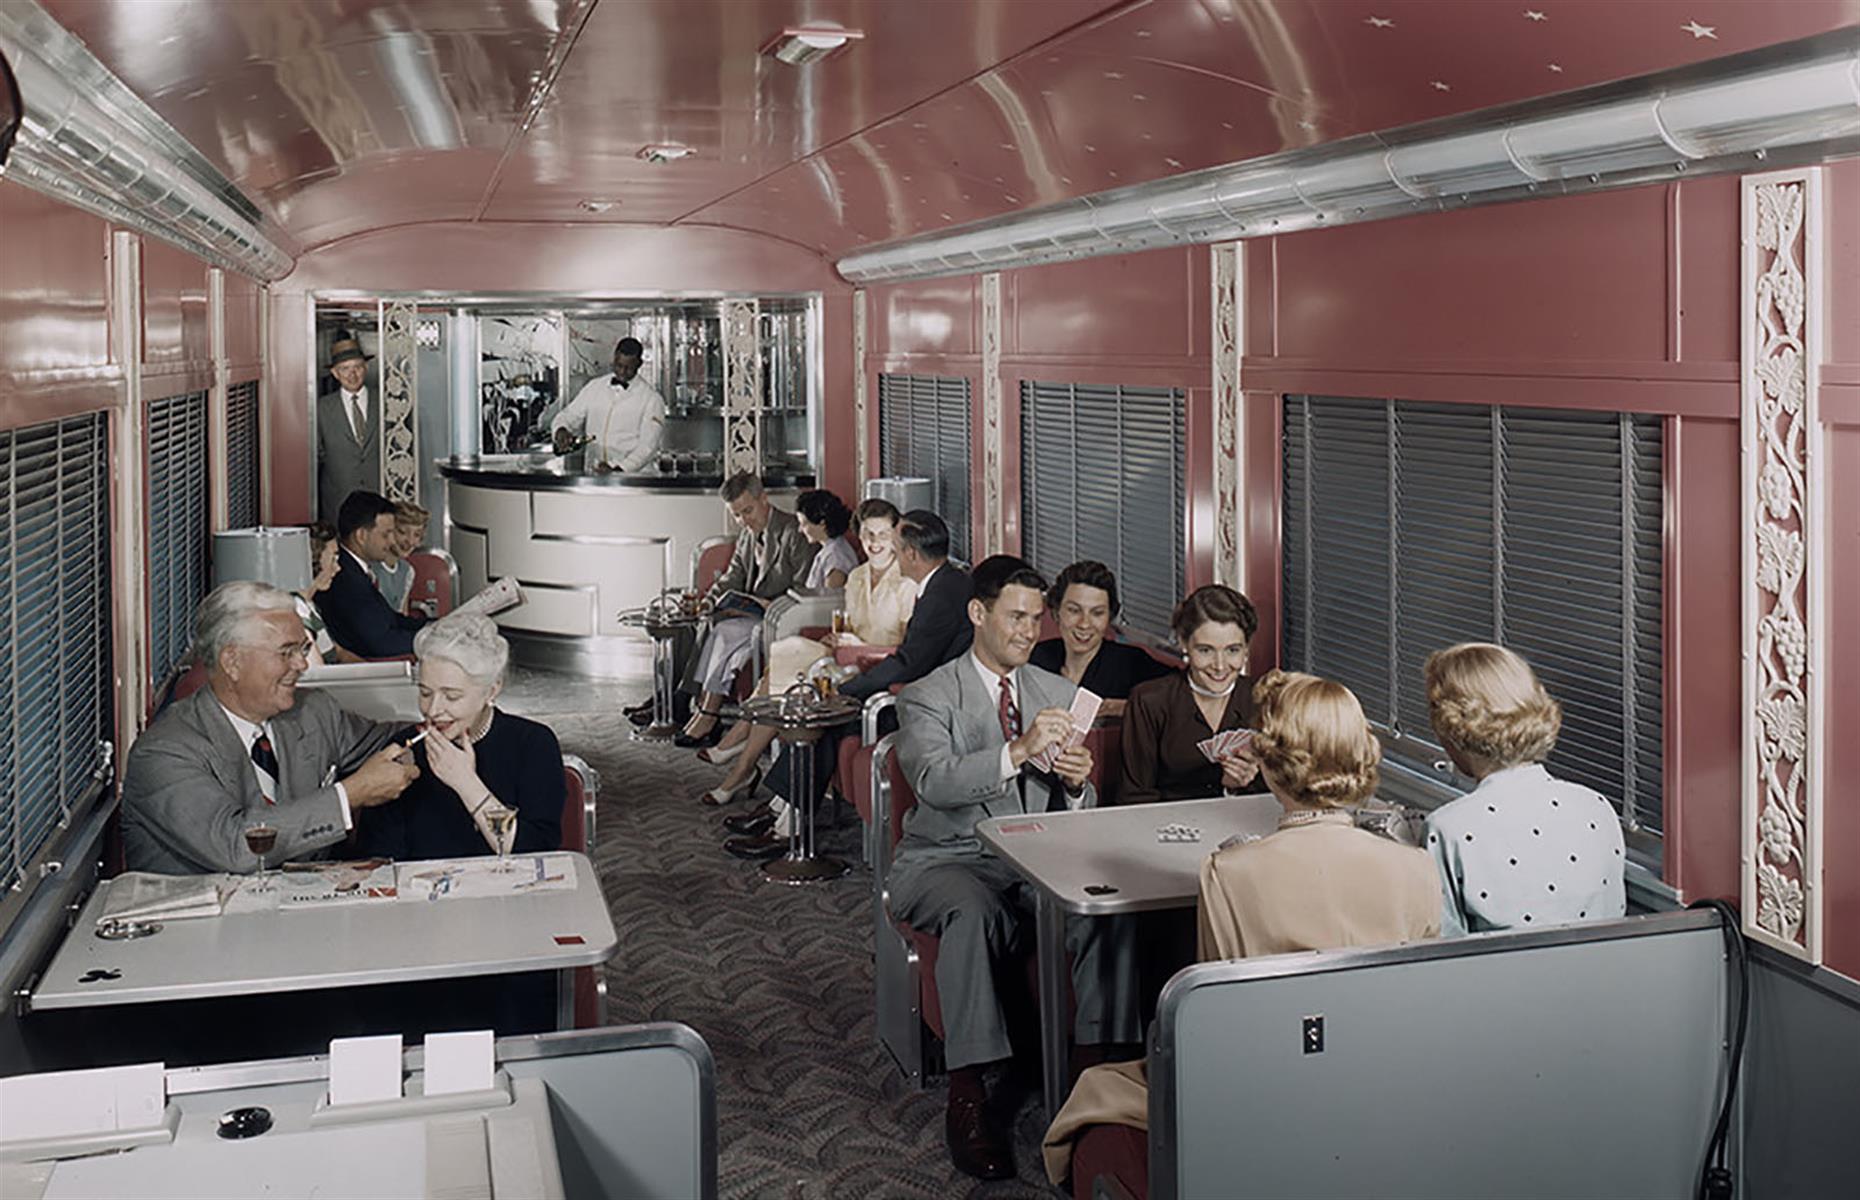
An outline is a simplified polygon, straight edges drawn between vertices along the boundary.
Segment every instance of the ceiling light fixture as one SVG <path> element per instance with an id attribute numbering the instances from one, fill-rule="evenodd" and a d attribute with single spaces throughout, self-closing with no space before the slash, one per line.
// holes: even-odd
<path id="1" fill-rule="evenodd" d="M 689 157 L 695 153 L 694 149 L 688 145 L 673 143 L 656 143 L 644 146 L 637 152 L 637 157 L 644 161 L 655 164 L 673 162 Z"/>
<path id="2" fill-rule="evenodd" d="M 787 28 L 765 48 L 764 52 L 782 62 L 796 66 L 810 65 L 835 53 L 847 45 L 849 41 L 863 39 L 863 31 L 826 27 Z"/>

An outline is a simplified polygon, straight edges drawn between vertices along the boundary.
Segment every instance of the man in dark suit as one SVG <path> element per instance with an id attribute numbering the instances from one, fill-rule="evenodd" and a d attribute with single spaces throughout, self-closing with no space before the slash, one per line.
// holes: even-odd
<path id="1" fill-rule="evenodd" d="M 984 818 L 1092 807 L 1091 753 L 1082 745 L 1065 748 L 1045 772 L 1029 761 L 1047 748 L 1065 746 L 1074 728 L 1069 710 L 1077 688 L 1063 677 L 1028 664 L 1044 606 L 1045 581 L 1023 561 L 1003 554 L 977 564 L 967 611 L 975 630 L 972 649 L 906 688 L 899 697 L 898 760 L 918 802 L 909 812 L 887 889 L 889 915 L 941 939 L 935 974 L 945 1025 L 945 1056 L 950 1075 L 945 1137 L 957 1168 L 985 1180 L 1015 1175 L 1008 1133 L 990 1118 L 983 1076 L 986 1065 L 1011 1057 L 1005 993 L 1021 991 L 1009 963 L 1017 946 L 1025 946 L 1035 907 L 1032 887 L 1015 869 L 981 846 L 974 827 Z M 1129 928 L 1105 917 L 1068 921 L 1077 1040 L 1083 1045 L 1134 1044 L 1140 1036 L 1134 939 Z"/>
<path id="2" fill-rule="evenodd" d="M 248 827 L 262 823 L 276 830 L 275 847 L 264 857 L 272 864 L 308 855 L 342 841 L 356 811 L 393 800 L 418 774 L 416 766 L 399 760 L 404 748 L 389 742 L 396 725 L 373 723 L 343 710 L 325 692 L 296 690 L 297 677 L 308 663 L 310 644 L 291 595 L 260 582 L 240 581 L 222 585 L 207 596 L 196 615 L 194 654 L 205 666 L 208 685 L 168 707 L 131 747 L 124 779 L 122 801 L 125 856 L 129 869 L 175 874 L 255 871 L 258 860 L 243 836 Z"/>
<path id="3" fill-rule="evenodd" d="M 919 586 L 920 593 L 900 645 L 888 656 L 841 685 L 839 691 L 862 702 L 897 685 L 908 684 L 967 651 L 974 631 L 966 611 L 972 593 L 968 574 L 948 562 L 949 530 L 940 516 L 927 510 L 913 510 L 903 516 L 897 528 L 899 570 Z M 724 843 L 731 854 L 752 860 L 773 858 L 786 851 L 790 801 L 794 798 L 790 758 L 786 751 L 768 781 L 779 803 L 755 814 L 726 822 L 726 828 L 741 835 Z M 828 731 L 814 744 L 816 787 L 823 786 L 835 767 L 838 739 L 856 731 L 855 724 Z"/>
<path id="4" fill-rule="evenodd" d="M 357 491 L 342 502 L 337 524 L 340 545 L 338 573 L 327 589 L 314 597 L 332 639 L 340 646 L 363 658 L 378 659 L 412 654 L 413 635 L 427 623 L 428 618 L 399 613 L 385 602 L 368 565 L 390 559 L 396 534 L 394 504 L 374 492 Z"/>
<path id="5" fill-rule="evenodd" d="M 380 406 L 366 387 L 368 357 L 354 335 L 344 330 L 336 335 L 330 350 L 329 373 L 339 387 L 317 398 L 316 417 L 318 516 L 325 521 L 333 521 L 343 500 L 355 490 L 378 491 L 381 486 Z"/>

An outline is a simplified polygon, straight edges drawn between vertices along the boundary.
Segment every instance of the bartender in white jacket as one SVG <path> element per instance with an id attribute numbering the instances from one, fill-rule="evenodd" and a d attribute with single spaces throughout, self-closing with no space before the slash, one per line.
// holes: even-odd
<path id="1" fill-rule="evenodd" d="M 550 424 L 559 445 L 563 434 L 591 434 L 595 460 L 622 472 L 636 472 L 657 454 L 665 419 L 665 404 L 659 393 L 649 384 L 637 378 L 644 350 L 639 340 L 627 336 L 616 344 L 612 361 L 613 375 L 590 380 Z"/>

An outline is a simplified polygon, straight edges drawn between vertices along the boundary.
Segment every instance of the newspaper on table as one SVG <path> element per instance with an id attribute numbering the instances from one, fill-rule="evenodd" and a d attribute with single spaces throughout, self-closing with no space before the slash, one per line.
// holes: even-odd
<path id="1" fill-rule="evenodd" d="M 1060 754 L 1081 744 L 1094 723 L 1098 711 L 1102 704 L 1102 698 L 1088 690 L 1080 688 L 1076 691 L 1070 711 L 1073 727 L 1066 741 L 1053 743 L 1039 753 L 1029 758 L 1028 762 L 1041 772 L 1051 772 Z"/>
<path id="2" fill-rule="evenodd" d="M 512 854 L 502 867 L 496 857 L 489 856 L 405 863 L 398 866 L 399 898 L 404 901 L 427 901 L 500 897 L 554 891 L 573 891 L 578 885 L 573 857 L 565 853 L 538 854 Z"/>
<path id="3" fill-rule="evenodd" d="M 174 876 L 131 871 L 110 880 L 98 918 L 98 924 L 116 921 L 174 920 L 221 915 L 228 895 L 235 883 L 226 875 Z"/>
<path id="4" fill-rule="evenodd" d="M 279 888 L 279 908 L 285 909 L 340 905 L 395 900 L 398 894 L 395 864 L 388 859 L 368 859 L 348 862 L 315 862 L 287 864 L 271 876 L 272 883 Z"/>
<path id="5" fill-rule="evenodd" d="M 453 611 L 461 613 L 473 613 L 490 616 L 521 604 L 525 600 L 522 591 L 514 578 L 506 576 L 496 580 L 467 600 L 457 606 Z"/>

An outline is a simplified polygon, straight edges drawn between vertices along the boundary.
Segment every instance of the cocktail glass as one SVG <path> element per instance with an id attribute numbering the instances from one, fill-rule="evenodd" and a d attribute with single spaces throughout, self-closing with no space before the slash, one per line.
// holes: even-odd
<path id="1" fill-rule="evenodd" d="M 278 830 L 270 824 L 260 822 L 244 828 L 244 837 L 249 851 L 257 857 L 258 867 L 256 882 L 250 888 L 255 892 L 266 892 L 271 890 L 265 857 L 274 850 L 278 836 Z"/>

